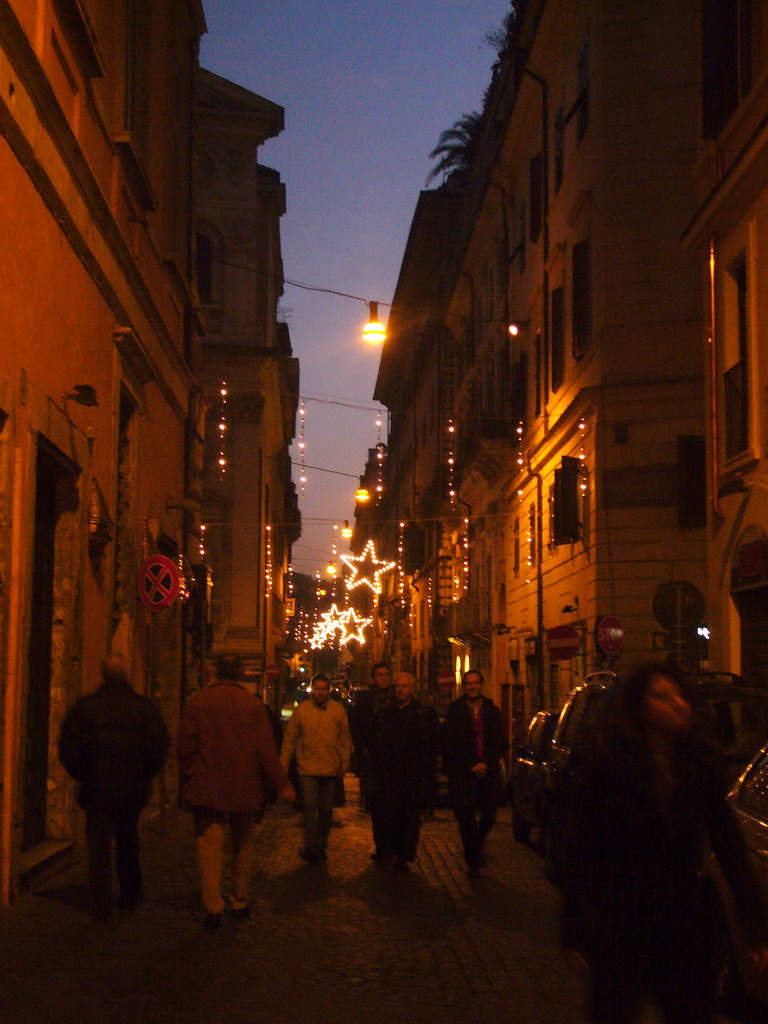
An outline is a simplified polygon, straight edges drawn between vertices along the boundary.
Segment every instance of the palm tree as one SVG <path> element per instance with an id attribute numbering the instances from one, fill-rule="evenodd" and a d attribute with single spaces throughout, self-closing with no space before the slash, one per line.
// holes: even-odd
<path id="1" fill-rule="evenodd" d="M 452 176 L 459 180 L 467 175 L 470 169 L 475 139 L 483 116 L 480 112 L 463 113 L 453 126 L 440 133 L 437 146 L 429 154 L 430 159 L 438 159 L 438 163 L 431 170 L 426 180 L 427 185 L 442 173 L 445 179 Z"/>

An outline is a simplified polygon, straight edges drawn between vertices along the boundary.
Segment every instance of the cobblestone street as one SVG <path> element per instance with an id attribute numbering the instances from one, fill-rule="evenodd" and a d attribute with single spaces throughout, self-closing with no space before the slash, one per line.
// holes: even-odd
<path id="1" fill-rule="evenodd" d="M 308 866 L 297 856 L 302 833 L 293 811 L 272 811 L 260 828 L 252 917 L 244 922 L 226 918 L 220 931 L 202 929 L 189 817 L 180 813 L 167 822 L 162 834 L 148 829 L 143 842 L 147 901 L 133 913 L 116 912 L 109 922 L 96 924 L 87 915 L 84 862 L 32 893 L 23 893 L 12 907 L 0 909 L 2 936 L 1 1020 L 37 1024 L 169 1024 L 179 1022 L 302 1024 L 439 1024 L 456 1020 L 468 1024 L 572 1024 L 580 1019 L 578 988 L 562 968 L 556 942 L 556 897 L 535 854 L 512 841 L 508 810 L 504 810 L 489 842 L 488 866 L 480 879 L 468 881 L 463 871 L 455 822 L 444 808 L 424 826 L 417 864 L 409 875 L 389 875 L 371 863 L 370 819 L 358 809 L 355 779 L 348 779 L 350 794 L 346 807 L 336 810 L 326 866 Z"/>

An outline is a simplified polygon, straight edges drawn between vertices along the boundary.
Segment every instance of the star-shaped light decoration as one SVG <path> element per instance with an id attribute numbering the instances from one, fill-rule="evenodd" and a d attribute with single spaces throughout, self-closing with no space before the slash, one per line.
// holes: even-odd
<path id="1" fill-rule="evenodd" d="M 346 580 L 346 588 L 350 591 L 359 586 L 366 585 L 377 595 L 381 593 L 382 589 L 381 577 L 395 568 L 395 563 L 377 559 L 373 540 L 369 539 L 360 556 L 342 555 L 341 559 L 352 570 L 352 574 Z"/>
<path id="2" fill-rule="evenodd" d="M 366 640 L 363 630 L 372 623 L 372 619 L 359 616 L 354 609 L 348 608 L 341 611 L 334 602 L 328 612 L 322 614 L 315 626 L 310 645 L 315 650 L 331 644 L 337 639 L 340 646 L 344 646 L 353 641 L 363 644 Z"/>

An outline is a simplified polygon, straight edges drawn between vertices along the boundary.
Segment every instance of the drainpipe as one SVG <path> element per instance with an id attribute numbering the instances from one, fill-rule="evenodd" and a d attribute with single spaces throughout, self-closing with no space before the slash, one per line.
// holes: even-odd
<path id="1" fill-rule="evenodd" d="M 544 659 L 543 651 L 544 645 L 544 594 L 543 571 L 543 546 L 542 529 L 543 507 L 543 478 L 541 473 L 533 468 L 530 451 L 526 455 L 529 474 L 536 480 L 536 521 L 537 597 L 537 647 L 539 654 L 541 676 L 539 680 L 539 693 L 544 694 L 544 681 L 543 677 Z"/>
<path id="2" fill-rule="evenodd" d="M 715 241 L 714 236 L 709 241 L 709 332 L 708 337 L 710 380 L 710 430 L 711 452 L 712 494 L 712 508 L 714 515 L 721 519 L 724 518 L 721 508 L 718 494 L 719 478 L 719 449 L 717 385 L 716 304 L 716 278 Z"/>
<path id="3" fill-rule="evenodd" d="M 2 777 L 2 803 L 0 807 L 0 903 L 8 904 L 12 897 L 12 879 L 14 798 L 16 790 L 16 774 L 18 762 L 19 732 L 21 718 L 22 606 L 24 598 L 23 537 L 26 525 L 23 513 L 23 503 L 26 481 L 26 453 L 22 448 L 23 441 L 15 446 L 14 457 L 10 576 L 6 583 L 8 596 L 7 649 Z M 19 438 L 28 438 L 28 421 L 26 416 L 18 415 L 16 427 Z"/>

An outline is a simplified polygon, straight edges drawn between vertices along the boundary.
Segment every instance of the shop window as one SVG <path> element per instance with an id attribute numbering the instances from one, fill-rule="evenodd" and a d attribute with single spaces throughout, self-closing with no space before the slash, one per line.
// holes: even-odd
<path id="1" fill-rule="evenodd" d="M 746 257 L 742 254 L 730 268 L 724 279 L 725 291 L 725 352 L 726 368 L 723 375 L 724 399 L 724 437 L 726 459 L 731 459 L 747 451 L 749 447 L 749 422 L 750 412 L 748 358 L 749 344 L 749 286 Z"/>

